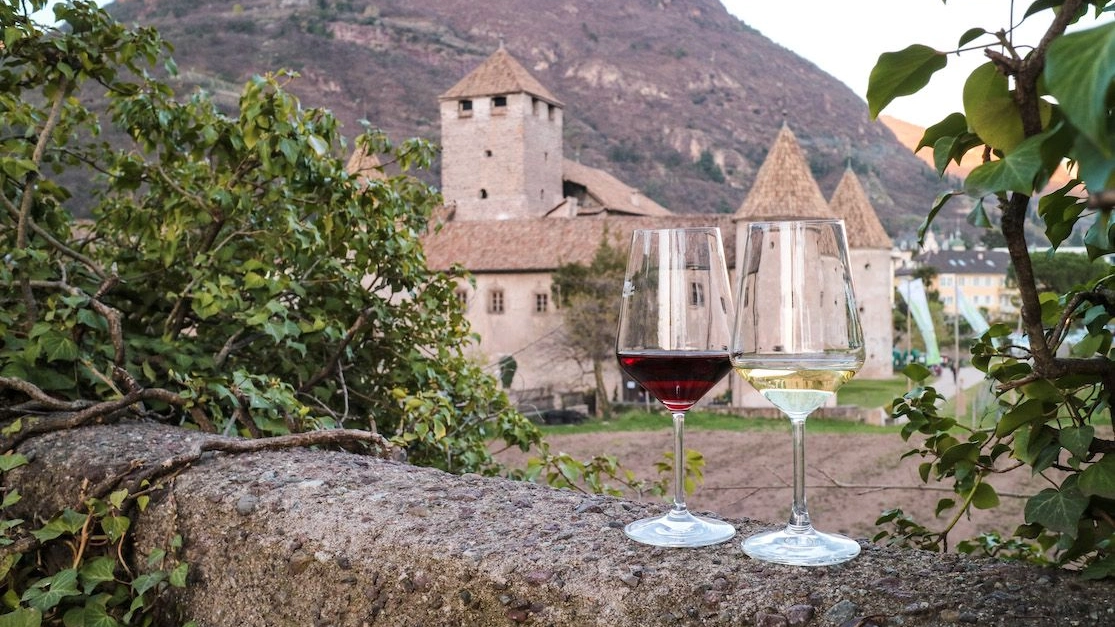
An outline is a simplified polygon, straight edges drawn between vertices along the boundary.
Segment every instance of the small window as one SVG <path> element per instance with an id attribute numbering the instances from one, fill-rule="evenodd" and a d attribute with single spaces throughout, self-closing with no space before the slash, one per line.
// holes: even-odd
<path id="1" fill-rule="evenodd" d="M 535 313 L 545 313 L 548 311 L 549 301 L 549 294 L 543 293 L 535 293 Z"/>
<path id="2" fill-rule="evenodd" d="M 541 104 L 540 100 L 537 98 L 532 98 L 532 115 L 538 116 L 540 112 Z"/>
<path id="3" fill-rule="evenodd" d="M 488 313 L 493 314 L 504 314 L 504 292 L 500 289 L 495 289 L 490 291 L 489 296 L 488 309 Z"/>
<path id="4" fill-rule="evenodd" d="M 467 311 L 468 307 L 468 294 L 467 290 L 463 289 L 458 289 L 455 293 L 456 298 L 458 302 L 462 307 L 463 311 Z"/>
<path id="5" fill-rule="evenodd" d="M 471 117 L 473 109 L 473 104 L 471 100 L 458 100 L 458 117 Z"/>
<path id="6" fill-rule="evenodd" d="M 491 99 L 492 107 L 492 115 L 502 115 L 506 113 L 507 104 L 507 100 L 506 96 L 496 96 Z"/>
<path id="7" fill-rule="evenodd" d="M 703 307 L 705 303 L 705 296 L 703 283 L 693 282 L 690 285 L 690 306 L 695 307 Z"/>
<path id="8" fill-rule="evenodd" d="M 552 105 L 548 105 L 548 117 L 551 121 L 555 119 L 556 115 L 556 108 L 555 106 L 551 104 Z"/>
<path id="9" fill-rule="evenodd" d="M 484 156 L 487 157 L 492 157 L 492 151 L 490 150 L 485 150 L 484 152 Z"/>
<path id="10" fill-rule="evenodd" d="M 487 199 L 488 197 L 488 193 L 486 189 L 481 189 L 479 193 L 480 200 L 481 199 Z"/>

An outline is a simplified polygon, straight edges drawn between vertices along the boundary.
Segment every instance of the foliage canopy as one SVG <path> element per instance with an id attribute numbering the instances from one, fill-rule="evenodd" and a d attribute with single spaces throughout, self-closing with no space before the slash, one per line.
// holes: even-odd
<path id="1" fill-rule="evenodd" d="M 1097 278 L 1078 277 L 1058 293 L 1039 292 L 1038 268 L 1031 257 L 1024 232 L 1028 219 L 1040 221 L 1055 249 L 1080 225 L 1087 227 L 1084 242 L 1092 259 L 1115 252 L 1115 233 L 1111 218 L 1115 200 L 1115 21 L 1090 25 L 1085 21 L 1113 11 L 1109 0 L 1038 0 L 1027 7 L 1020 20 L 1011 15 L 1012 2 L 1002 2 L 1005 28 L 994 33 L 978 27 L 966 31 L 952 51 L 917 44 L 880 57 L 870 76 L 867 103 L 875 116 L 894 99 L 920 91 L 955 53 L 983 52 L 989 60 L 970 74 L 963 89 L 963 109 L 927 129 L 918 147 L 931 147 L 939 173 L 973 149 L 985 156 L 959 189 L 941 195 L 927 211 L 922 234 L 949 199 L 967 194 L 976 200 L 969 222 L 1000 230 L 1008 248 L 1019 292 L 1025 345 L 1012 344 L 1009 325 L 993 325 L 972 348 L 972 363 L 997 382 L 998 410 L 992 422 L 970 426 L 938 413 L 941 398 L 932 387 L 919 387 L 895 404 L 893 415 L 909 419 L 904 436 L 925 436 L 913 453 L 924 458 L 921 478 L 952 481 L 957 498 L 942 499 L 938 510 L 955 512 L 943 529 L 933 531 L 895 510 L 879 520 L 894 527 L 879 537 L 936 549 L 947 548 L 950 528 L 970 508 L 995 508 L 999 500 L 990 480 L 998 473 L 1021 469 L 1046 477 L 1050 486 L 1029 499 L 1023 523 L 1009 542 L 986 538 L 961 544 L 959 548 L 1043 559 L 1049 554 L 1060 564 L 1083 568 L 1090 577 L 1115 576 L 1115 556 L 1110 549 L 1115 532 L 1115 441 L 1111 440 L 1112 402 L 1115 383 L 1111 324 L 1115 309 L 1110 267 Z M 1015 42 L 1013 28 L 1023 21 L 1043 18 L 1050 24 L 1039 42 Z M 1049 182 L 1051 174 L 1067 159 L 1074 177 L 1068 185 L 1040 197 L 1034 213 L 1031 202 Z M 1085 330 L 1084 338 L 1071 347 L 1062 346 L 1071 329 Z M 993 227 L 984 204 L 1001 209 L 1000 225 Z M 908 374 L 920 382 L 927 378 L 924 368 L 910 367 Z M 1090 27 L 1069 33 L 1070 24 Z"/>

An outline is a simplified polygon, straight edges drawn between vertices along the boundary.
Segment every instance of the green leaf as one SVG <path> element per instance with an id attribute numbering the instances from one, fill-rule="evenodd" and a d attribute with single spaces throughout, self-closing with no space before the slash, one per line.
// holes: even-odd
<path id="1" fill-rule="evenodd" d="M 1090 465 L 1082 472 L 1078 483 L 1080 491 L 1086 496 L 1099 496 L 1105 498 L 1115 498 L 1115 456 L 1108 455 L 1095 463 Z"/>
<path id="2" fill-rule="evenodd" d="M 42 623 L 42 612 L 34 608 L 18 608 L 6 614 L 0 615 L 0 627 L 40 627 Z"/>
<path id="3" fill-rule="evenodd" d="M 0 455 L 0 472 L 6 472 L 18 467 L 22 466 L 28 463 L 27 458 L 21 454 L 9 452 Z"/>
<path id="4" fill-rule="evenodd" d="M 123 516 L 107 516 L 101 520 L 100 525 L 102 529 L 111 542 L 116 543 L 125 535 L 130 527 L 130 518 Z"/>
<path id="5" fill-rule="evenodd" d="M 882 53 L 870 74 L 867 92 L 867 98 L 871 117 L 875 119 L 885 107 L 896 98 L 916 93 L 927 85 L 933 74 L 947 65 L 948 60 L 945 54 L 925 45 L 914 44 L 901 51 Z"/>
<path id="6" fill-rule="evenodd" d="M 1094 438 L 1095 429 L 1090 425 L 1084 425 L 1079 427 L 1066 427 L 1060 430 L 1059 436 L 1059 440 L 1062 446 L 1077 458 L 1083 460 L 1087 458 L 1089 448 Z"/>
<path id="7" fill-rule="evenodd" d="M 177 565 L 171 573 L 168 580 L 171 586 L 180 588 L 184 588 L 187 582 L 188 568 L 188 564 L 182 563 Z"/>
<path id="8" fill-rule="evenodd" d="M 1045 137 L 1041 134 L 1021 141 L 1013 146 L 1014 150 L 1002 159 L 988 162 L 973 169 L 965 180 L 965 191 L 972 196 L 978 196 L 1005 191 L 1013 191 L 1028 195 L 1033 195 L 1035 183 L 1041 176 L 1044 164 L 1041 152 L 1041 144 Z"/>
<path id="9" fill-rule="evenodd" d="M 1106 102 L 1108 93 L 1115 78 L 1115 22 L 1093 28 L 1065 35 L 1056 39 L 1049 47 L 1044 74 L 1046 84 L 1051 94 L 1056 98 L 1069 121 L 1108 157 L 1114 156 L 1107 131 L 1109 114 Z"/>
<path id="10" fill-rule="evenodd" d="M 89 596 L 100 583 L 113 581 L 116 564 L 115 558 L 105 557 L 102 556 L 92 559 L 82 566 L 79 572 L 79 578 L 81 582 L 84 595 Z"/>
<path id="11" fill-rule="evenodd" d="M 915 382 L 920 382 L 925 380 L 931 375 L 931 371 L 924 365 L 916 363 L 911 363 L 901 370 L 903 375 Z"/>
<path id="12" fill-rule="evenodd" d="M 1000 500 L 994 487 L 990 484 L 981 482 L 974 489 L 971 500 L 972 505 L 978 509 L 992 509 L 999 506 Z"/>
<path id="13" fill-rule="evenodd" d="M 42 336 L 39 340 L 45 350 L 48 361 L 71 361 L 76 359 L 78 355 L 78 348 L 76 344 L 70 336 L 57 331 L 52 330 Z"/>
<path id="14" fill-rule="evenodd" d="M 1024 510 L 1025 522 L 1041 524 L 1047 529 L 1075 538 L 1077 533 L 1079 520 L 1087 507 L 1089 499 L 1067 479 L 1060 489 L 1054 488 L 1047 488 L 1028 500 Z"/>
<path id="15" fill-rule="evenodd" d="M 76 587 L 77 571 L 73 569 L 65 569 L 51 576 L 38 580 L 26 591 L 20 599 L 32 607 L 45 612 L 57 606 L 63 598 L 81 594 Z"/>
<path id="16" fill-rule="evenodd" d="M 990 228 L 993 226 L 984 208 L 983 198 L 981 196 L 977 201 L 972 209 L 967 216 L 966 220 L 970 225 L 982 228 Z"/>
<path id="17" fill-rule="evenodd" d="M 140 575 L 133 580 L 132 587 L 136 595 L 142 595 L 146 592 L 166 579 L 166 574 L 160 571 Z"/>
<path id="18" fill-rule="evenodd" d="M 953 139 L 968 132 L 968 125 L 965 117 L 962 113 L 954 112 L 939 122 L 926 128 L 919 143 L 915 148 L 915 152 L 925 147 L 933 146 L 943 139 Z"/>

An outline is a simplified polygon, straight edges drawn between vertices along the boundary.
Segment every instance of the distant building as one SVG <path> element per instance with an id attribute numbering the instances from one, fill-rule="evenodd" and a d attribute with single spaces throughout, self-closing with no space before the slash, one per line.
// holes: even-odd
<path id="1" fill-rule="evenodd" d="M 511 395 L 538 398 L 593 387 L 590 365 L 575 362 L 561 340 L 562 318 L 551 293 L 551 275 L 562 263 L 589 263 L 601 242 L 607 237 L 612 245 L 626 251 L 633 229 L 717 225 L 721 230 L 733 283 L 737 264 L 737 232 L 748 220 L 841 215 L 848 222 L 857 290 L 863 290 L 859 301 L 868 337 L 868 361 L 863 376 L 890 376 L 890 266 L 885 235 L 859 184 L 851 181 L 834 195 L 832 207 L 824 200 L 789 127 L 782 128 L 747 198 L 735 214 L 676 215 L 608 173 L 564 158 L 562 140 L 564 105 L 502 48 L 440 96 L 442 135 L 442 192 L 446 202 L 443 224 L 424 240 L 430 268 L 445 269 L 459 263 L 471 272 L 475 284 L 461 284 L 458 295 L 467 305 L 467 315 L 480 340 L 478 357 L 496 372 L 499 359 L 514 356 L 517 366 Z M 615 364 L 609 362 L 606 383 L 619 396 L 630 387 Z M 730 386 L 746 385 L 733 375 L 710 398 Z M 733 396 L 736 404 L 744 403 L 738 390 Z"/>
<path id="2" fill-rule="evenodd" d="M 1009 253 L 1004 250 L 977 250 L 938 250 L 917 255 L 912 259 L 915 265 L 932 267 L 936 272 L 936 276 L 926 288 L 938 292 L 945 314 L 951 316 L 957 313 L 957 298 L 961 295 L 974 306 L 985 311 L 989 320 L 1013 319 L 1018 313 L 1018 290 L 1007 281 L 1007 274 L 1010 263 Z"/>

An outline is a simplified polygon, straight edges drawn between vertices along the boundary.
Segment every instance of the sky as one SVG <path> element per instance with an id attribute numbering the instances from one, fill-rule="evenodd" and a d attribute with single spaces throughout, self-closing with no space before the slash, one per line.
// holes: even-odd
<path id="1" fill-rule="evenodd" d="M 970 28 L 978 27 L 993 32 L 1005 27 L 1011 10 L 1011 0 L 919 0 L 721 0 L 729 12 L 773 41 L 805 58 L 844 83 L 864 99 L 870 72 L 881 53 L 901 50 L 914 43 L 927 45 L 941 51 L 954 50 L 961 35 Z M 922 126 L 938 122 L 950 113 L 961 110 L 961 95 L 964 80 L 973 69 L 987 61 L 981 49 L 948 57 L 948 66 L 936 73 L 926 89 L 920 93 L 895 100 L 880 113 Z M 1032 17 L 1017 31 L 1015 42 L 1035 42 L 1050 20 L 1046 11 L 1040 24 Z M 1023 14 L 1030 0 L 1014 0 L 1016 20 Z"/>

